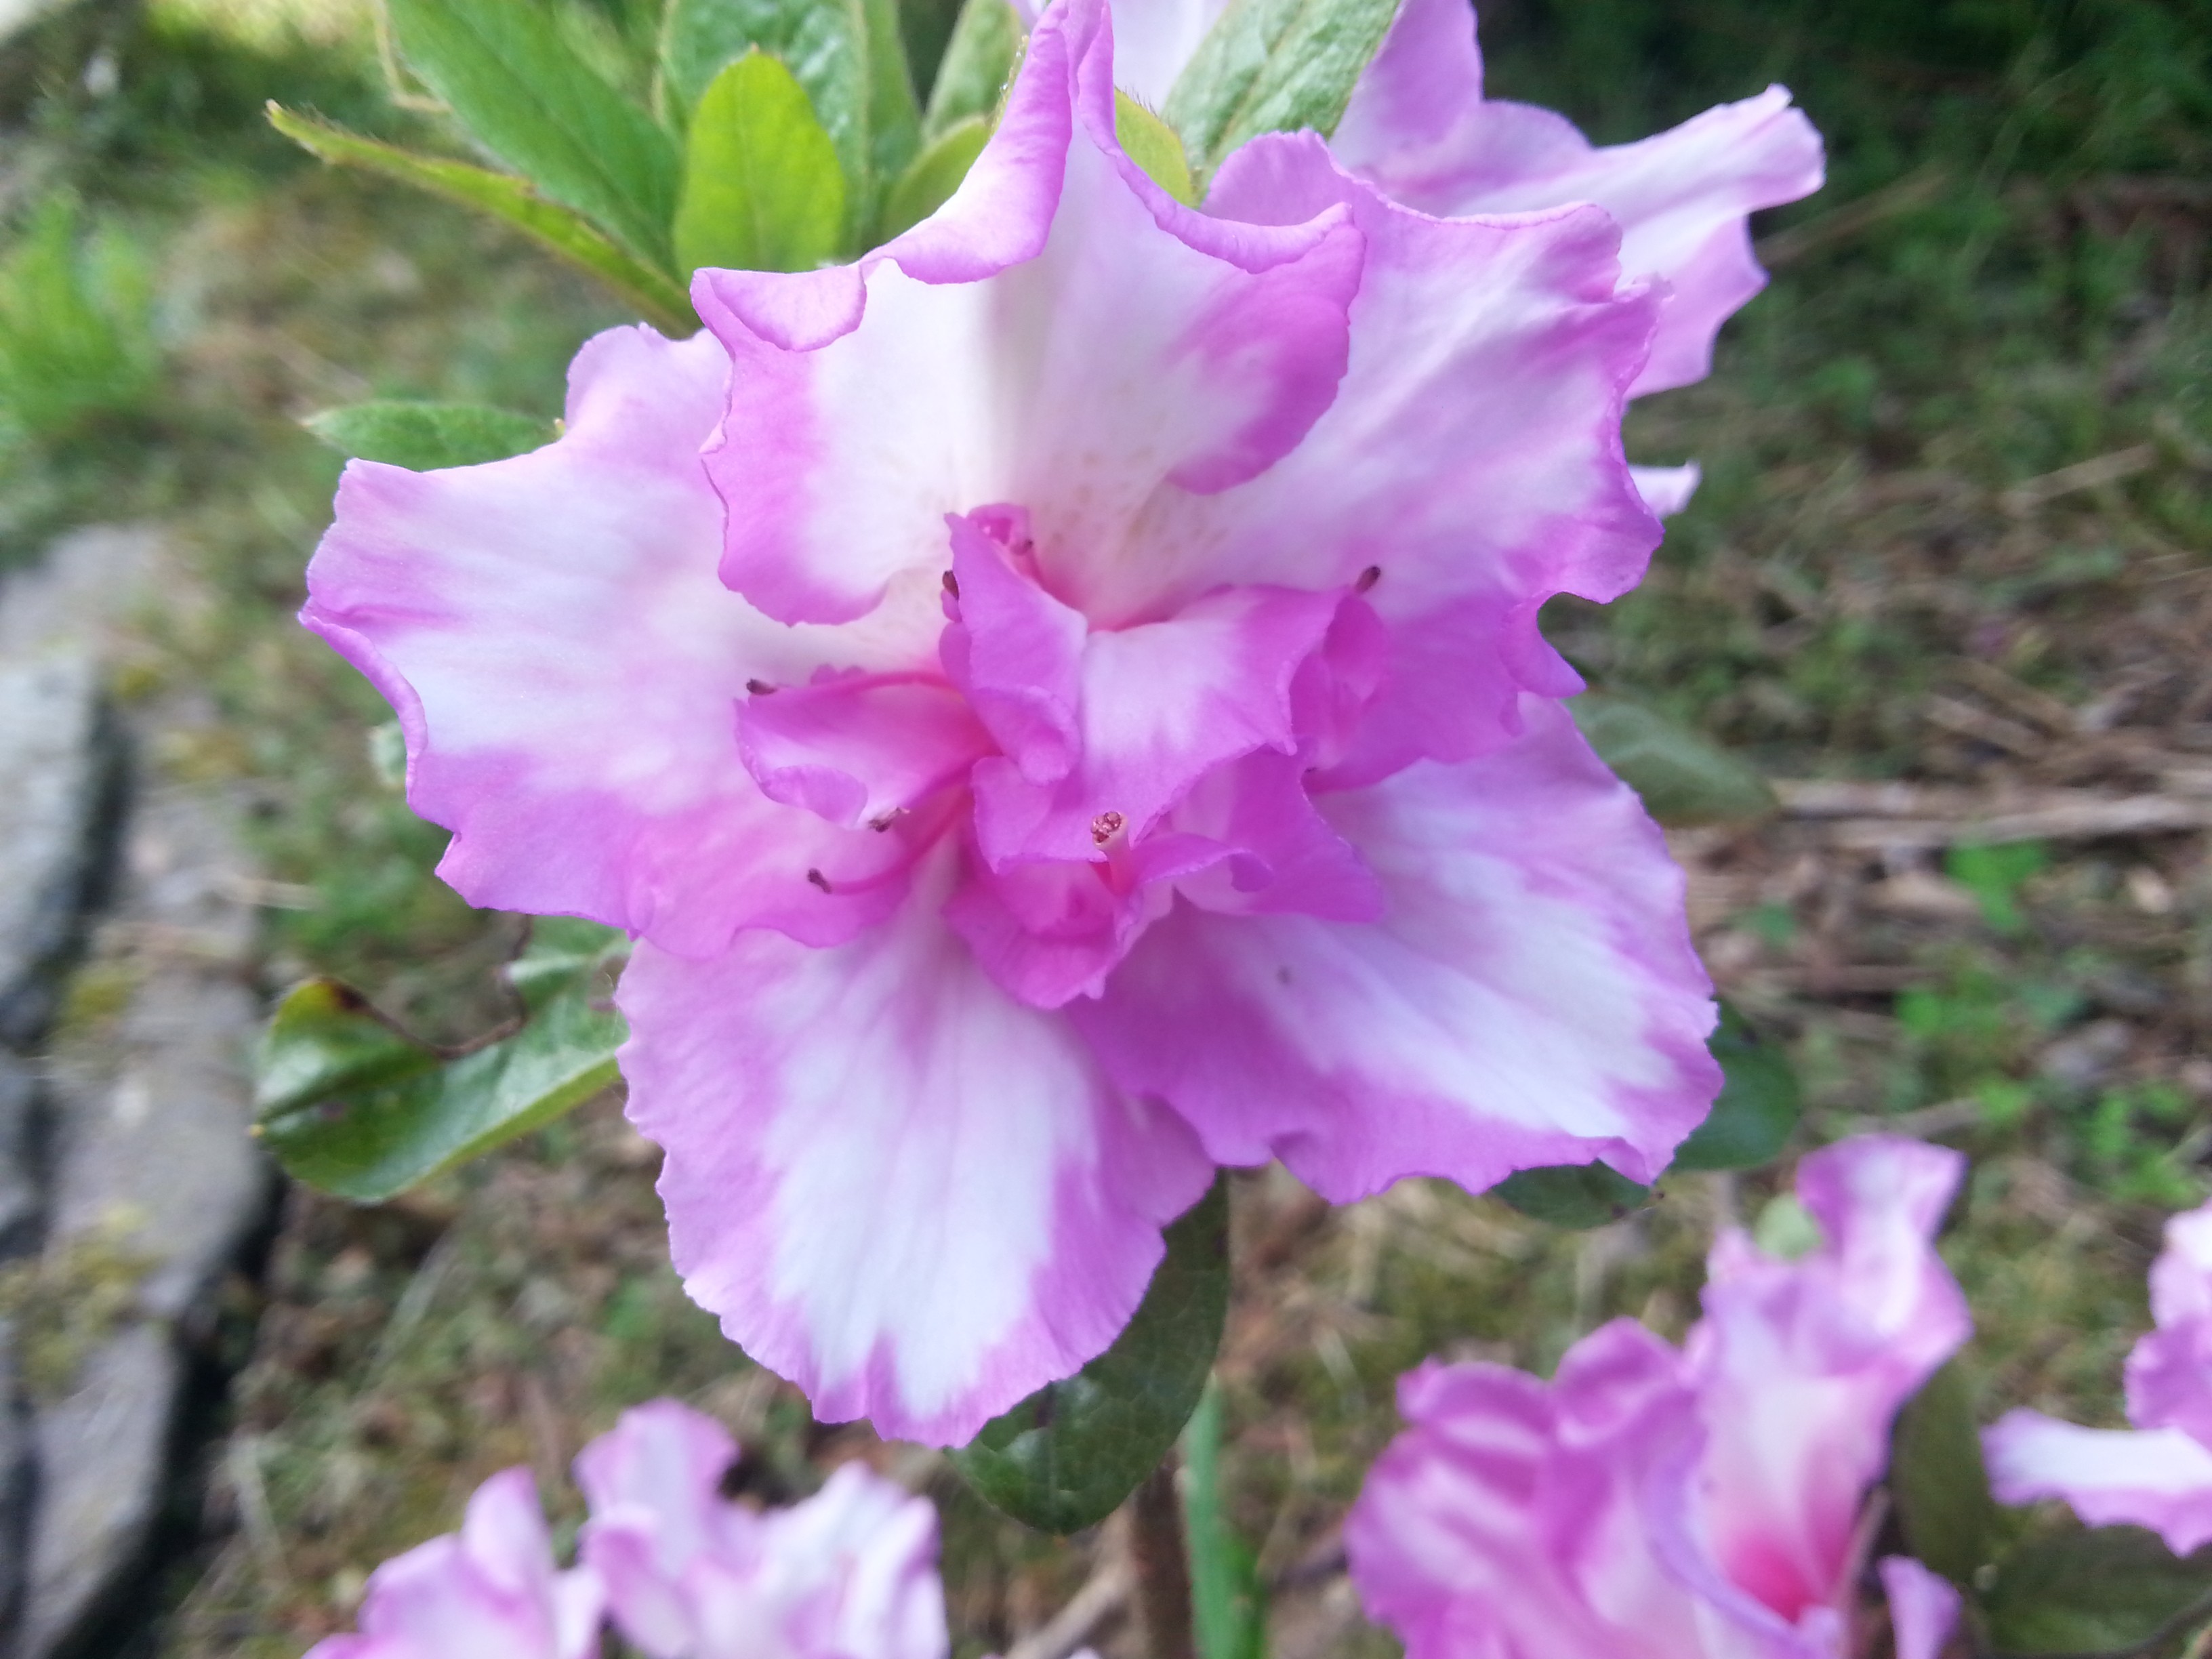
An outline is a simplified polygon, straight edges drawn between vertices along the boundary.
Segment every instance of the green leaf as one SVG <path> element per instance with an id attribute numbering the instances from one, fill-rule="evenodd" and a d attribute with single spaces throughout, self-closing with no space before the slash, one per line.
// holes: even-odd
<path id="1" fill-rule="evenodd" d="M 873 240 L 879 243 L 896 236 L 931 215 L 953 194 L 988 141 L 991 129 L 985 117 L 973 117 L 946 131 L 930 143 L 894 185 L 884 201 Z"/>
<path id="2" fill-rule="evenodd" d="M 2146 1648 L 2212 1609 L 2212 1546 L 2177 1559 L 2153 1533 L 2129 1526 L 2072 1531 L 2027 1543 L 2001 1562 L 1982 1601 L 1992 1646 L 2002 1655 L 2119 1655 Z"/>
<path id="3" fill-rule="evenodd" d="M 799 82 L 781 62 L 755 49 L 720 72 L 697 107 L 690 127 L 683 193 L 673 231 L 679 270 L 687 274 L 701 266 L 788 271 L 812 270 L 840 252 L 847 222 L 847 182 L 834 148 Z"/>
<path id="4" fill-rule="evenodd" d="M 905 57 L 917 92 L 933 88 L 941 74 L 943 64 L 962 9 L 961 0 L 897 0 L 896 7 Z"/>
<path id="5" fill-rule="evenodd" d="M 1770 787 L 1755 769 L 1709 739 L 1641 704 L 1616 696 L 1591 692 L 1575 697 L 1568 706 L 1584 737 L 1601 757 L 1642 797 L 1646 808 L 1661 823 L 1677 827 L 1764 817 L 1775 810 L 1776 799 Z"/>
<path id="6" fill-rule="evenodd" d="M 921 113 L 904 50 L 896 0 L 860 0 L 868 56 L 868 110 L 871 179 L 887 181 L 901 176 L 921 147 Z"/>
<path id="7" fill-rule="evenodd" d="M 869 142 L 870 58 L 867 21 L 858 0 L 672 0 L 665 17 L 660 52 L 663 82 L 669 100 L 687 123 L 720 72 L 755 48 L 779 60 L 805 90 L 816 118 L 831 141 L 848 187 L 848 198 L 865 199 L 867 183 L 875 177 Z"/>
<path id="8" fill-rule="evenodd" d="M 325 1192 L 361 1202 L 380 1201 L 550 1121 L 614 1082 L 614 1052 L 626 1034 L 623 1019 L 603 1006 L 608 973 L 629 948 L 621 935 L 592 923 L 556 918 L 536 922 L 529 946 L 506 972 L 522 1007 L 520 1024 L 496 1040 L 458 1054 L 446 1054 L 404 1032 L 374 1012 L 359 994 L 332 980 L 313 980 L 285 998 L 264 1038 L 258 1070 L 255 1133 L 292 1176 Z"/>
<path id="9" fill-rule="evenodd" d="M 1209 1382 L 1182 1434 L 1182 1487 L 1190 1569 L 1194 1625 L 1200 1659 L 1264 1659 L 1266 1632 L 1265 1589 L 1257 1575 L 1255 1557 L 1230 1526 L 1221 1504 L 1219 1459 L 1222 1439 L 1223 1402 L 1218 1384 Z"/>
<path id="10" fill-rule="evenodd" d="M 1650 1203 L 1651 1188 L 1632 1181 L 1600 1162 L 1583 1165 L 1544 1167 L 1518 1171 L 1492 1189 L 1493 1194 L 1525 1214 L 1554 1225 L 1574 1230 L 1587 1230 L 1620 1219 Z"/>
<path id="11" fill-rule="evenodd" d="M 1178 77 L 1162 111 L 1182 138 L 1198 173 L 1207 179 L 1226 157 L 1246 141 L 1265 132 L 1310 128 L 1326 137 L 1334 131 L 1359 76 L 1379 47 L 1396 10 L 1396 0 L 1231 0 Z"/>
<path id="12" fill-rule="evenodd" d="M 1707 1118 L 1676 1151 L 1674 1169 L 1706 1170 L 1754 1168 L 1778 1158 L 1799 1120 L 1802 1101 L 1798 1079 L 1785 1054 L 1759 1034 L 1733 1006 L 1724 1001 L 1720 1005 L 1720 1022 L 1708 1045 L 1724 1071 L 1724 1085 Z"/>
<path id="13" fill-rule="evenodd" d="M 932 88 L 922 131 L 925 140 L 932 141 L 971 118 L 992 117 L 1018 63 L 1024 33 L 1021 20 L 1007 0 L 968 0 L 960 11 Z"/>
<path id="14" fill-rule="evenodd" d="M 667 273 L 634 257 L 577 212 L 542 198 L 527 180 L 464 162 L 415 154 L 271 104 L 268 117 L 276 129 L 325 161 L 362 168 L 426 190 L 508 223 L 605 283 L 634 307 L 643 318 L 672 336 L 686 336 L 698 329 L 698 320 L 682 287 Z"/>
<path id="15" fill-rule="evenodd" d="M 1115 89 L 1115 136 L 1124 151 L 1160 187 L 1185 205 L 1197 205 L 1198 195 L 1182 142 L 1172 128 L 1129 94 Z"/>
<path id="16" fill-rule="evenodd" d="M 987 1425 L 974 1442 L 949 1454 L 955 1466 L 981 1497 L 1014 1518 L 1044 1531 L 1068 1534 L 1102 1520 L 1158 1466 L 1199 1401 L 1221 1336 L 1228 1296 L 1227 1178 L 1223 1175 L 1197 1206 L 1166 1230 L 1167 1253 L 1131 1323 L 1110 1348 L 1072 1378 L 1044 1387 Z"/>
<path id="17" fill-rule="evenodd" d="M 670 254 L 668 228 L 677 201 L 680 161 L 666 131 L 592 70 L 562 37 L 548 12 L 531 0 L 385 0 L 398 46 L 408 62 L 478 143 L 549 197 L 587 216 L 650 263 L 665 266 Z"/>
<path id="18" fill-rule="evenodd" d="M 1955 1359 L 1940 1368 L 1903 1408 L 1893 1428 L 1887 1483 L 1908 1550 L 1928 1566 L 1963 1587 L 1972 1588 L 1977 1573 L 1994 1555 L 1996 1513 L 1983 1455 L 1973 1386 L 1960 1362 Z"/>
<path id="19" fill-rule="evenodd" d="M 489 406 L 422 401 L 376 400 L 326 410 L 306 417 L 302 424 L 343 455 L 424 471 L 471 465 L 524 453 L 554 441 L 557 431 L 549 422 Z"/>

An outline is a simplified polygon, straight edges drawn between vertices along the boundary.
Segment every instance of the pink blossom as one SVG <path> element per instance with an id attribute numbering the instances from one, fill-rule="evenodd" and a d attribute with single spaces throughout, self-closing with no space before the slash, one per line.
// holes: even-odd
<path id="1" fill-rule="evenodd" d="M 426 475 L 355 462 L 310 573 L 305 620 L 373 678 L 401 715 L 415 810 L 455 832 L 441 872 L 474 904 L 593 917 L 638 938 L 620 988 L 631 1118 L 667 1152 L 660 1185 L 685 1285 L 754 1358 L 805 1387 L 818 1415 L 945 1443 L 1099 1353 L 1127 1322 L 1162 1253 L 1160 1232 L 1227 1165 L 1279 1158 L 1328 1199 L 1347 1201 L 1415 1173 L 1485 1188 L 1518 1168 L 1601 1159 L 1638 1181 L 1656 1174 L 1715 1094 L 1707 982 L 1688 944 L 1680 875 L 1638 802 L 1582 742 L 1559 702 L 1582 684 L 1537 629 L 1550 595 L 1611 599 L 1637 582 L 1659 533 L 1623 462 L 1619 421 L 1657 326 L 1656 290 L 1620 281 L 1614 223 L 1592 206 L 1452 221 L 1395 206 L 1304 134 L 1255 140 L 1228 161 L 1200 213 L 1157 189 L 1114 142 L 1111 27 L 1101 0 L 1065 0 L 1038 22 L 991 143 L 944 210 L 854 265 L 799 275 L 704 270 L 694 295 L 710 330 L 685 343 L 615 330 L 579 355 L 561 440 L 514 460 Z"/>
<path id="2" fill-rule="evenodd" d="M 384 1564 L 370 1577 L 356 1634 L 328 1638 L 313 1649 L 308 1659 L 579 1659 L 599 1653 L 602 1594 L 598 1577 L 587 1570 L 557 1571 L 531 1474 L 519 1467 L 491 1476 L 469 1500 L 461 1532 L 432 1540 Z"/>
<path id="3" fill-rule="evenodd" d="M 1857 1650 L 1851 1626 L 1868 1537 L 1865 1498 L 1887 1466 L 1888 1428 L 1899 1407 L 1965 1339 L 1971 1327 L 1962 1297 L 1931 1243 L 1963 1164 L 1956 1154 L 1905 1140 L 1871 1138 L 1839 1144 L 1803 1160 L 1797 1190 L 1824 1235 L 1820 1247 L 1796 1261 L 1770 1257 L 1735 1231 L 1717 1242 L 1702 1319 L 1679 1352 L 1630 1319 L 1613 1322 L 1572 1346 L 1550 1383 L 1499 1364 L 1429 1363 L 1401 1380 L 1400 1407 L 1411 1425 L 1378 1462 L 1346 1527 L 1353 1577 L 1369 1611 L 1400 1633 L 1412 1659 L 1836 1659 Z M 1916 1563 L 1881 1563 L 1902 1659 L 1934 1659 L 1956 1617 L 1957 1595 Z"/>
<path id="4" fill-rule="evenodd" d="M 652 1659 L 943 1659 L 950 1650 L 942 1589 L 935 1567 L 938 1522 L 929 1504 L 854 1463 L 839 1468 L 817 1495 L 789 1508 L 757 1513 L 720 1498 L 717 1488 L 738 1448 L 716 1422 L 665 1399 L 633 1409 L 577 1459 L 577 1474 L 592 1510 L 580 1540 L 584 1559 L 605 1581 L 611 1613 L 623 1635 Z"/>
<path id="5" fill-rule="evenodd" d="M 1518 212 L 1590 201 L 1605 209 L 1621 227 L 1624 280 L 1658 279 L 1666 295 L 1651 355 L 1632 387 L 1632 396 L 1658 392 L 1705 378 L 1719 326 L 1765 285 L 1747 229 L 1750 213 L 1796 200 L 1821 187 L 1824 168 L 1820 137 L 1779 85 L 1744 101 L 1717 106 L 1661 134 L 1625 145 L 1594 147 L 1567 118 L 1541 107 L 1486 99 L 1474 17 L 1465 0 L 1406 0 L 1328 145 L 1338 162 L 1401 204 L 1443 217 Z M 1158 105 L 1226 0 L 1122 0 L 1115 13 L 1122 42 L 1121 84 Z M 1663 518 L 1685 505 L 1698 483 L 1697 465 L 1634 469 L 1648 504 Z"/>
<path id="6" fill-rule="evenodd" d="M 2062 1498 L 2088 1525 L 2132 1524 L 2156 1530 L 2176 1554 L 2187 1554 L 2212 1539 L 2212 1203 L 2168 1220 L 2164 1249 L 2152 1267 L 2149 1281 L 2154 1328 L 2137 1341 L 2125 1369 L 2126 1407 L 2134 1431 L 2083 1428 L 2027 1409 L 2013 1410 L 1984 1433 L 1984 1445 L 1995 1493 L 2004 1502 L 2021 1505 L 2044 1498 Z"/>

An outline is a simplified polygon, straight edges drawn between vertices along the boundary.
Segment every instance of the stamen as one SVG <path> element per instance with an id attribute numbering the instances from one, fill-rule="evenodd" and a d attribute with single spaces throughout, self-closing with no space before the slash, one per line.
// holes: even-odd
<path id="1" fill-rule="evenodd" d="M 756 696 L 771 695 L 778 689 L 775 684 L 758 678 L 749 678 L 745 683 L 745 688 L 748 692 Z"/>
<path id="2" fill-rule="evenodd" d="M 957 600 L 960 596 L 959 586 L 956 576 L 951 570 L 948 569 L 943 573 L 941 584 L 945 592 Z"/>
<path id="3" fill-rule="evenodd" d="M 903 806 L 897 806 L 890 809 L 869 820 L 869 827 L 878 833 L 887 831 L 897 819 L 906 815 L 908 809 Z"/>
<path id="4" fill-rule="evenodd" d="M 826 895 L 833 890 L 830 882 L 818 868 L 810 868 L 805 874 L 808 881 Z"/>
<path id="5" fill-rule="evenodd" d="M 1097 814 L 1090 828 L 1094 844 L 1103 847 L 1125 828 L 1126 820 L 1121 813 L 1109 810 Z"/>
<path id="6" fill-rule="evenodd" d="M 1382 571 L 1380 565 L 1370 565 L 1360 573 L 1354 584 L 1354 592 L 1364 593 L 1371 589 L 1381 578 Z"/>

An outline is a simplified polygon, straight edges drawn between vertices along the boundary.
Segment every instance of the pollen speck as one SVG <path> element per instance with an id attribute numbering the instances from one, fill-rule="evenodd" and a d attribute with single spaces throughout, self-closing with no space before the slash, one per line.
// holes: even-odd
<path id="1" fill-rule="evenodd" d="M 956 576 L 952 571 L 949 569 L 943 574 L 942 585 L 944 591 L 953 599 L 957 599 L 960 596 L 959 586 Z"/>
<path id="2" fill-rule="evenodd" d="M 806 873 L 806 879 L 821 891 L 826 894 L 832 890 L 830 882 L 818 868 L 810 868 Z"/>
<path id="3" fill-rule="evenodd" d="M 1382 572 L 1380 565 L 1370 565 L 1362 571 L 1354 583 L 1354 592 L 1363 593 L 1370 590 L 1380 580 Z"/>
<path id="4" fill-rule="evenodd" d="M 778 689 L 775 684 L 758 678 L 749 678 L 745 683 L 745 690 L 750 694 L 757 696 L 764 696 L 772 694 Z"/>

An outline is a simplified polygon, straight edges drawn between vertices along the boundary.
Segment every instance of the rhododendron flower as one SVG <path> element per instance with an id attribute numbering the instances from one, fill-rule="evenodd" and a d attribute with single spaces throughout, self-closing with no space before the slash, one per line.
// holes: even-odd
<path id="1" fill-rule="evenodd" d="M 1850 1651 L 1851 1614 L 1869 1541 L 1865 1498 L 1885 1468 L 1895 1411 L 1969 1334 L 1966 1304 L 1930 1243 L 1964 1164 L 1958 1154 L 1909 1141 L 1872 1137 L 1835 1146 L 1802 1161 L 1797 1188 L 1825 1242 L 1798 1261 L 1776 1259 L 1734 1231 L 1715 1244 L 1702 1319 L 1679 1352 L 1632 1320 L 1617 1320 L 1574 1345 L 1549 1383 L 1506 1366 L 1431 1362 L 1401 1380 L 1400 1407 L 1412 1425 L 1378 1461 L 1346 1526 L 1353 1579 L 1369 1611 L 1399 1632 L 1415 1659 L 1839 1659 Z M 1900 1659 L 1934 1659 L 1957 1614 L 1957 1594 L 1914 1561 L 1882 1562 Z"/>
<path id="2" fill-rule="evenodd" d="M 2137 1341 L 2125 1365 L 2125 1400 L 2132 1431 L 2092 1429 L 2017 1408 L 1984 1433 L 1993 1490 L 2007 1504 L 2024 1504 L 2043 1498 L 2062 1498 L 2087 1525 L 2133 1524 L 2157 1531 L 2176 1554 L 2187 1554 L 2212 1539 L 2212 1203 L 2168 1220 L 2163 1249 L 2148 1278 L 2155 1328 Z"/>
<path id="3" fill-rule="evenodd" d="M 623 1636 L 652 1659 L 944 1659 L 949 1650 L 942 1587 L 936 1570 L 937 1520 L 931 1504 L 855 1463 L 840 1467 L 816 1495 L 792 1507 L 757 1513 L 720 1497 L 719 1484 L 738 1449 L 719 1423 L 666 1399 L 635 1408 L 580 1455 L 575 1469 L 592 1512 L 580 1537 L 582 1557 L 605 1583 L 611 1612 Z"/>
<path id="4" fill-rule="evenodd" d="M 1404 0 L 1381 49 L 1362 77 L 1328 147 L 1338 162 L 1404 205 L 1443 217 L 1517 211 L 1590 201 L 1606 209 L 1621 227 L 1624 279 L 1661 278 L 1667 289 L 1652 353 L 1630 390 L 1641 396 L 1704 379 L 1720 325 L 1765 285 L 1747 228 L 1750 213 L 1796 200 L 1821 187 L 1824 171 L 1820 137 L 1780 86 L 1740 102 L 1717 106 L 1665 132 L 1628 144 L 1594 147 L 1566 118 L 1534 106 L 1486 99 L 1474 17 L 1465 0 Z M 1158 107 L 1227 0 L 1124 0 L 1116 7 L 1121 84 Z M 1686 504 L 1698 479 L 1695 465 L 1635 469 L 1648 503 L 1663 516 Z"/>
<path id="5" fill-rule="evenodd" d="M 1157 188 L 1115 143 L 1110 27 L 1101 0 L 1065 0 L 1038 23 L 989 145 L 942 210 L 854 265 L 798 275 L 702 270 L 694 293 L 710 331 L 678 344 L 639 329 L 601 335 L 577 359 L 562 439 L 523 458 L 427 475 L 355 462 L 310 573 L 305 620 L 374 679 L 401 714 L 414 808 L 455 833 L 440 871 L 472 903 L 597 918 L 638 937 L 620 987 L 631 1119 L 666 1151 L 660 1187 L 684 1284 L 755 1358 L 801 1383 L 818 1415 L 945 1443 L 1101 1352 L 1129 1320 L 1163 1252 L 1160 1232 L 1227 1165 L 1279 1158 L 1328 1199 L 1348 1201 L 1414 1173 L 1485 1188 L 1518 1168 L 1602 1159 L 1637 1181 L 1656 1176 L 1717 1092 L 1707 981 L 1688 944 L 1680 873 L 1638 803 L 1582 742 L 1560 702 L 1581 683 L 1537 630 L 1547 597 L 1614 598 L 1638 580 L 1660 532 L 1627 475 L 1618 427 L 1656 326 L 1656 292 L 1620 282 L 1614 224 L 1596 207 L 1450 221 L 1401 208 L 1337 167 L 1311 134 L 1255 140 L 1224 166 L 1200 213 Z"/>
<path id="6" fill-rule="evenodd" d="M 307 1659 L 579 1659 L 599 1653 L 602 1596 L 598 1577 L 586 1570 L 557 1571 L 532 1477 L 520 1467 L 493 1475 L 471 1496 L 460 1532 L 434 1539 L 380 1566 L 369 1579 L 356 1633 L 328 1638 L 313 1649 Z"/>

